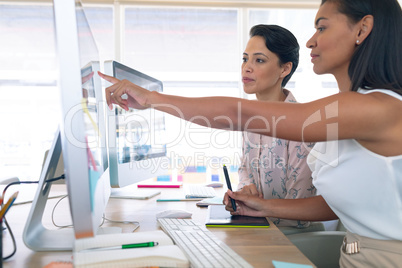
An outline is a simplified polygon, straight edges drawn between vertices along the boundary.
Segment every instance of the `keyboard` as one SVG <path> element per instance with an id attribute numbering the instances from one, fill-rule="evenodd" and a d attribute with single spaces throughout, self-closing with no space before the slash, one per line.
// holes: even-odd
<path id="1" fill-rule="evenodd" d="M 193 268 L 200 268 L 204 267 L 209 268 L 215 267 L 218 268 L 253 267 L 248 263 L 228 246 L 221 241 L 203 225 L 195 223 L 192 219 L 182 219 L 160 218 L 159 217 L 158 222 L 161 227 L 183 251 L 188 258 Z"/>
<path id="2" fill-rule="evenodd" d="M 187 198 L 211 198 L 216 196 L 216 192 L 215 192 L 214 188 L 200 185 L 194 185 L 188 184 L 190 185 L 184 185 L 184 190 L 186 199 Z"/>

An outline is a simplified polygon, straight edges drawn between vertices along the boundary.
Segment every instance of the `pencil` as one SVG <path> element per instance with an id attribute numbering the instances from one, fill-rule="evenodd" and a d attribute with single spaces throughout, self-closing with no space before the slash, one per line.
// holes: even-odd
<path id="1" fill-rule="evenodd" d="M 9 199 L 5 205 L 1 208 L 0 213 L 0 220 L 4 218 L 5 215 L 14 202 L 17 197 L 19 192 L 18 191 L 14 193 Z"/>

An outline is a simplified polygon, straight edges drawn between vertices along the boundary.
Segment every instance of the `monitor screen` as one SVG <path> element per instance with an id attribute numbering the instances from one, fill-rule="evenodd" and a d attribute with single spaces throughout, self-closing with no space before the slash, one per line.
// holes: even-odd
<path id="1" fill-rule="evenodd" d="M 108 170 L 108 160 L 106 139 L 105 102 L 103 96 L 103 91 L 100 78 L 97 73 L 100 69 L 100 65 L 98 61 L 92 61 L 85 65 L 81 70 L 83 95 L 86 100 L 88 113 L 90 115 L 85 118 L 88 124 L 88 118 L 91 125 L 86 126 L 89 129 L 96 129 L 96 133 L 93 137 L 95 142 L 89 143 L 89 145 L 95 153 L 98 160 L 97 162 L 103 164 L 102 171 Z"/>
<path id="2" fill-rule="evenodd" d="M 165 141 L 165 119 L 163 113 L 155 110 L 142 110 L 130 109 L 127 111 L 116 106 L 107 116 L 109 132 L 109 155 L 111 182 L 112 187 L 121 187 L 147 179 L 167 174 L 169 167 L 169 160 L 166 156 L 167 152 Z M 116 61 L 107 61 L 105 64 L 105 73 L 121 80 L 126 79 L 148 90 L 162 92 L 163 88 L 162 82 L 150 76 L 133 69 Z"/>
<path id="3" fill-rule="evenodd" d="M 97 47 L 80 1 L 54 0 L 54 7 L 56 38 L 56 44 L 59 67 L 59 77 L 58 86 L 60 90 L 61 111 L 62 117 L 60 121 L 59 129 L 51 149 L 48 154 L 41 176 L 37 194 L 34 200 L 24 231 L 24 243 L 33 250 L 71 250 L 75 239 L 95 236 L 101 223 L 104 211 L 110 195 L 110 185 L 106 141 L 105 121 L 100 78 L 97 73 L 99 69 L 99 57 Z M 63 163 L 73 229 L 48 230 L 41 223 L 41 219 L 46 202 L 49 187 L 45 180 L 53 177 L 54 171 L 61 153 L 63 154 Z"/>

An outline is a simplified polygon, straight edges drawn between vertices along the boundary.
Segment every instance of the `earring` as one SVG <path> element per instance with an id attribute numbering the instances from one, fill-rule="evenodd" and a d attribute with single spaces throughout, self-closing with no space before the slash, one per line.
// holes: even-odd
<path id="1" fill-rule="evenodd" d="M 357 39 L 356 44 L 359 44 L 359 40 L 358 41 Z"/>

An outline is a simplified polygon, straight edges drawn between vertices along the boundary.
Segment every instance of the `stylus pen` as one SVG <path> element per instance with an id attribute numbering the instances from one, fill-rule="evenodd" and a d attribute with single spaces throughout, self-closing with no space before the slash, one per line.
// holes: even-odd
<path id="1" fill-rule="evenodd" d="M 158 245 L 158 242 L 145 242 L 143 243 L 125 244 L 117 246 L 106 247 L 102 247 L 88 248 L 81 251 L 81 252 L 86 251 L 92 251 L 101 250 L 103 251 L 108 250 L 123 249 L 136 248 L 149 247 L 153 247 Z"/>
<path id="2" fill-rule="evenodd" d="M 223 165 L 223 169 L 227 185 L 228 189 L 232 191 L 231 183 L 230 180 L 227 169 L 226 165 Z M 232 206 L 234 210 L 235 212 L 236 210 L 236 205 L 235 200 L 229 197 L 231 201 Z"/>

